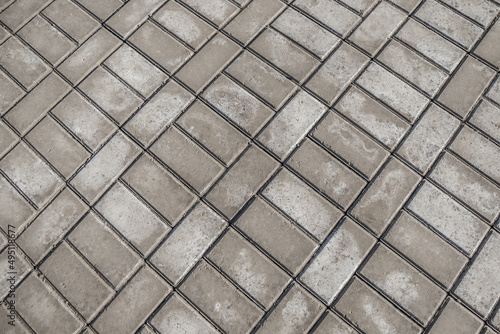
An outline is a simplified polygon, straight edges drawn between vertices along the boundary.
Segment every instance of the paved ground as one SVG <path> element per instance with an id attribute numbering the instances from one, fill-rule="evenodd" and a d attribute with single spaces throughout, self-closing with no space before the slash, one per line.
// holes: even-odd
<path id="1" fill-rule="evenodd" d="M 500 333 L 500 19 L 500 3 L 488 0 L 292 0 L 127 0 L 0 0 L 0 294 L 5 302 L 0 310 L 0 333 L 176 333 L 419 333 L 444 334 Z"/>

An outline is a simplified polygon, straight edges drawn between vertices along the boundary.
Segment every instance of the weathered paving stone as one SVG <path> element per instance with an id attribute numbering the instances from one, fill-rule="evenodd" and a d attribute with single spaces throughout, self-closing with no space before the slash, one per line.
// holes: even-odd
<path id="1" fill-rule="evenodd" d="M 491 222 L 496 217 L 500 211 L 500 190 L 496 187 L 493 184 L 450 154 L 446 154 L 439 162 L 437 166 L 431 173 L 431 178 L 440 184 L 449 191 L 481 214 Z"/>
<path id="2" fill-rule="evenodd" d="M 200 203 L 193 209 L 151 257 L 151 262 L 169 279 L 177 286 L 180 281 L 197 262 L 208 248 L 217 238 L 220 235 L 227 225 L 226 221 L 204 204 Z M 186 243 L 190 246 L 186 248 Z"/>
<path id="3" fill-rule="evenodd" d="M 207 101 L 223 114 L 239 126 L 253 137 L 272 116 L 274 114 L 272 110 L 253 96 L 243 88 L 222 74 L 206 89 L 202 95 Z"/>
<path id="4" fill-rule="evenodd" d="M 122 178 L 128 184 L 142 197 L 156 209 L 161 214 L 166 218 L 171 225 L 175 225 L 183 214 L 194 204 L 196 197 L 192 193 L 161 166 L 152 159 L 146 156 L 142 156 L 127 172 Z"/>
<path id="5" fill-rule="evenodd" d="M 422 172 L 425 173 L 432 164 L 460 124 L 460 122 L 435 104 L 431 105 L 420 120 L 414 127 L 412 131 L 397 151 L 397 154 L 405 159 Z"/>
<path id="6" fill-rule="evenodd" d="M 346 43 L 344 43 L 333 53 L 307 83 L 306 87 L 312 91 L 331 105 L 340 95 L 355 77 L 364 67 L 370 59 Z"/>
<path id="7" fill-rule="evenodd" d="M 22 38 L 41 54 L 47 60 L 54 65 L 58 64 L 63 58 L 76 48 L 76 45 L 53 26 L 45 20 L 39 16 L 36 16 L 17 33 Z"/>
<path id="8" fill-rule="evenodd" d="M 488 226 L 450 197 L 428 182 L 426 182 L 418 191 L 416 195 L 411 201 L 408 208 L 435 229 L 468 254 L 472 254 L 488 230 Z"/>
<path id="9" fill-rule="evenodd" d="M 160 0 L 133 0 L 128 2 L 105 23 L 109 26 L 124 38 L 129 36 L 149 15 L 164 2 Z"/>
<path id="10" fill-rule="evenodd" d="M 422 0 L 393 0 L 392 2 L 408 12 L 411 12 L 417 5 L 421 3 Z"/>
<path id="11" fill-rule="evenodd" d="M 51 248 L 77 221 L 85 212 L 87 208 L 83 202 L 73 194 L 67 187 L 62 193 L 57 196 L 21 235 L 18 239 L 18 244 L 24 251 L 36 264 Z"/>
<path id="12" fill-rule="evenodd" d="M 56 289 L 60 291 L 85 319 L 89 319 L 93 317 L 104 304 L 115 292 L 94 272 L 92 268 L 85 263 L 83 259 L 72 250 L 66 243 L 62 243 L 39 268 L 53 285 Z"/>
<path id="13" fill-rule="evenodd" d="M 130 275 L 140 264 L 140 258 L 107 226 L 93 213 L 89 213 L 68 236 L 68 239 L 89 262 L 115 287 L 120 287 Z"/>
<path id="14" fill-rule="evenodd" d="M 385 167 L 381 173 L 372 183 L 370 187 L 356 204 L 351 212 L 353 216 L 358 219 L 379 236 L 387 226 L 416 187 L 421 178 L 410 169 L 397 160 L 392 159 Z"/>
<path id="15" fill-rule="evenodd" d="M 494 83 L 491 87 L 486 95 L 486 96 L 499 105 L 500 105 L 500 77 L 497 77 L 497 78 Z"/>
<path id="16" fill-rule="evenodd" d="M 349 326 L 344 322 L 336 315 L 332 312 L 328 312 L 326 316 L 322 320 L 320 324 L 313 333 L 322 334 L 329 334 L 333 333 L 346 334 L 352 334 L 356 333 L 354 329 Z"/>
<path id="17" fill-rule="evenodd" d="M 416 16 L 425 22 L 437 29 L 462 45 L 466 48 L 470 50 L 473 45 L 483 32 L 483 29 L 467 20 L 451 10 L 433 0 L 425 2 L 416 13 Z"/>
<path id="18" fill-rule="evenodd" d="M 222 173 L 225 169 L 191 140 L 175 128 L 169 128 L 154 144 L 149 150 L 158 157 L 176 173 L 184 179 L 200 193 L 204 193 L 208 188 Z"/>
<path id="19" fill-rule="evenodd" d="M 435 95 L 448 77 L 448 75 L 443 71 L 430 63 L 422 57 L 409 49 L 396 40 L 392 40 L 377 57 L 378 60 L 382 62 L 403 77 L 417 86 L 431 96 Z"/>
<path id="20" fill-rule="evenodd" d="M 224 30 L 237 39 L 245 45 L 263 28 L 286 6 L 278 0 L 253 0 L 241 13 L 224 28 Z"/>
<path id="21" fill-rule="evenodd" d="M 452 299 L 449 299 L 436 321 L 432 326 L 429 332 L 431 334 L 446 333 L 469 334 L 478 333 L 482 326 L 482 322 L 469 311 Z"/>
<path id="22" fill-rule="evenodd" d="M 167 302 L 154 317 L 151 321 L 151 325 L 156 329 L 162 333 L 177 333 L 181 334 L 198 333 L 216 334 L 218 331 L 183 299 L 176 293 L 169 298 Z"/>
<path id="23" fill-rule="evenodd" d="M 134 333 L 152 312 L 168 294 L 172 289 L 169 285 L 162 280 L 155 272 L 148 267 L 143 267 L 132 279 L 97 319 L 92 326 L 100 333 Z M 123 310 L 127 310 L 127 317 L 123 317 Z M 148 286 L 148 290 L 143 288 Z"/>
<path id="24" fill-rule="evenodd" d="M 180 126 L 194 138 L 207 148 L 227 165 L 231 164 L 234 160 L 244 149 L 248 144 L 248 140 L 221 117 L 200 101 L 196 101 L 176 122 Z"/>
<path id="25" fill-rule="evenodd" d="M 226 70 L 226 72 L 272 105 L 276 110 L 287 100 L 296 88 L 293 83 L 281 74 L 249 52 L 243 52 Z"/>
<path id="26" fill-rule="evenodd" d="M 242 333 L 249 333 L 264 313 L 259 308 L 240 292 L 225 278 L 208 264 L 203 260 L 196 268 L 182 285 L 179 290 L 189 298 L 193 302 L 210 318 L 226 332 Z"/>
<path id="27" fill-rule="evenodd" d="M 17 135 L 3 122 L 0 122 L 0 157 L 3 157 L 5 153 L 6 153 L 16 144 L 19 139 Z"/>
<path id="28" fill-rule="evenodd" d="M 336 224 L 341 217 L 342 213 L 332 204 L 327 201 L 318 194 L 310 187 L 286 169 L 282 169 L 279 173 L 264 190 L 262 194 L 295 222 L 300 225 L 318 240 L 323 241 Z"/>
<path id="29" fill-rule="evenodd" d="M 24 143 L 20 143 L 3 158 L 0 162 L 0 168 L 25 195 L 39 207 L 41 207 L 50 200 L 63 185 L 62 180 L 58 177 L 56 173 L 51 170 L 49 166 L 30 149 Z"/>
<path id="30" fill-rule="evenodd" d="M 196 94 L 209 83 L 230 60 L 236 56 L 240 49 L 236 44 L 222 34 L 217 34 L 194 56 L 189 60 L 186 64 L 175 76 L 192 89 Z"/>
<path id="31" fill-rule="evenodd" d="M 307 139 L 286 163 L 319 189 L 321 191 L 344 208 L 350 207 L 350 205 L 365 186 L 366 182 L 339 161 L 311 141 Z"/>
<path id="32" fill-rule="evenodd" d="M 355 82 L 385 103 L 411 122 L 415 120 L 422 111 L 428 102 L 427 98 L 419 92 L 400 79 L 393 75 L 378 64 L 372 63 L 367 69 Z"/>
<path id="33" fill-rule="evenodd" d="M 327 108 L 309 94 L 301 90 L 291 100 L 276 116 L 269 124 L 259 136 L 257 140 L 278 156 L 279 159 L 282 160 L 291 153 L 294 148 L 321 117 L 326 112 Z"/>
<path id="34" fill-rule="evenodd" d="M 376 4 L 376 0 L 344 0 L 343 3 L 345 4 L 356 11 L 361 15 L 366 14 L 372 7 L 372 6 Z"/>
<path id="35" fill-rule="evenodd" d="M 433 232 L 407 213 L 403 211 L 402 215 L 400 216 L 384 238 L 389 243 L 404 255 L 435 278 L 448 289 L 455 281 L 463 268 L 467 263 L 468 259 Z"/>
<path id="36" fill-rule="evenodd" d="M 300 280 L 313 291 L 329 304 L 337 297 L 341 290 L 350 279 L 367 254 L 375 243 L 375 239 L 350 219 L 348 217 L 337 230 L 335 230 L 331 238 L 327 240 L 324 246 L 316 256 L 300 277 Z"/>
<path id="37" fill-rule="evenodd" d="M 352 87 L 341 99 L 335 106 L 335 109 L 339 111 L 387 146 L 392 149 L 397 145 L 410 126 L 400 118 L 367 95 L 356 87 Z"/>
<path id="38" fill-rule="evenodd" d="M 131 134 L 143 144 L 147 145 L 164 129 L 172 123 L 175 119 L 189 104 L 195 97 L 174 81 L 169 81 L 166 85 L 151 98 L 124 126 L 125 130 Z"/>
<path id="39" fill-rule="evenodd" d="M 479 45 L 475 50 L 474 53 L 487 61 L 495 66 L 495 67 L 500 68 L 500 55 L 499 57 L 500 49 L 497 42 L 500 35 L 500 24 L 498 20 L 488 32 Z"/>
<path id="40" fill-rule="evenodd" d="M 11 30 L 16 31 L 40 11 L 49 1 L 47 0 L 28 0 L 24 1 L 17 1 L 10 6 L 6 9 L 0 14 L 0 21 L 10 28 Z M 7 1 L 2 1 L 2 6 L 5 2 Z M 0 7 L 3 11 L 4 6 Z"/>
<path id="41" fill-rule="evenodd" d="M 272 24 L 273 28 L 279 31 L 307 49 L 322 59 L 335 47 L 340 40 L 339 38 L 313 21 L 292 8 L 287 8 Z"/>
<path id="42" fill-rule="evenodd" d="M 334 153 L 346 160 L 349 165 L 353 166 L 371 179 L 378 169 L 390 154 L 375 142 L 353 126 L 344 120 L 334 112 L 330 112 L 321 122 L 317 128 L 313 131 L 313 136 Z"/>
<path id="43" fill-rule="evenodd" d="M 232 16 L 238 11 L 238 7 L 226 0 L 213 0 L 210 4 L 202 0 L 183 0 L 184 3 L 188 5 L 195 10 L 200 13 L 211 21 L 218 26 L 220 26 L 228 20 Z"/>
<path id="44" fill-rule="evenodd" d="M 85 161 L 91 155 L 61 127 L 53 120 L 49 117 L 45 117 L 25 138 L 35 147 L 35 149 L 40 153 L 66 178 L 72 175 Z"/>
<path id="45" fill-rule="evenodd" d="M 495 231 L 493 231 L 482 248 L 455 290 L 455 294 L 463 300 L 485 318 L 490 313 L 498 300 L 500 295 L 500 273 L 499 275 L 500 262 L 497 255 L 500 250 L 500 235 Z"/>
<path id="46" fill-rule="evenodd" d="M 449 5 L 457 10 L 463 14 L 476 21 L 486 27 L 493 19 L 500 9 L 500 5 L 490 1 L 474 0 L 443 0 L 443 2 Z"/>
<path id="47" fill-rule="evenodd" d="M 28 220 L 34 213 L 35 211 L 31 206 L 17 191 L 14 187 L 12 187 L 4 177 L 0 175 L 0 226 L 3 231 L 7 233 L 9 225 L 14 226 L 17 232 Z"/>
<path id="48" fill-rule="evenodd" d="M 391 304 L 364 283 L 357 278 L 355 278 L 346 291 L 335 305 L 335 308 L 341 313 L 350 321 L 356 324 L 361 330 L 376 334 L 397 333 L 420 333 L 423 331 L 416 324 L 404 315 Z"/>
<path id="49" fill-rule="evenodd" d="M 244 233 L 289 270 L 295 276 L 306 263 L 318 246 L 315 242 L 283 216 L 276 211 L 271 206 L 261 199 L 257 197 L 241 216 L 236 220 L 235 226 Z"/>
<path id="50" fill-rule="evenodd" d="M 153 15 L 153 18 L 159 23 L 175 35 L 195 49 L 197 50 L 212 34 L 216 32 L 216 30 L 181 5 L 174 1 L 168 1 L 160 10 Z"/>
<path id="51" fill-rule="evenodd" d="M 483 100 L 469 121 L 472 124 L 476 126 L 493 138 L 499 142 L 500 142 L 500 133 L 498 130 L 500 126 L 500 108 L 496 107 L 491 103 L 485 100 Z"/>
<path id="52" fill-rule="evenodd" d="M 430 30 L 420 23 L 410 18 L 397 35 L 398 38 L 423 55 L 429 58 L 449 72 L 452 72 L 459 63 L 465 53 L 464 51 L 436 33 Z"/>
<path id="53" fill-rule="evenodd" d="M 268 333 L 293 334 L 305 333 L 310 329 L 325 309 L 323 305 L 305 290 L 297 284 L 294 284 L 270 315 L 264 322 L 257 333 L 262 334 Z"/>
<path id="54" fill-rule="evenodd" d="M 34 331 L 42 333 L 56 331 L 59 333 L 78 333 L 84 324 L 77 317 L 52 289 L 38 279 L 35 274 L 31 274 L 21 285 L 17 290 L 16 297 L 16 309 Z M 40 310 L 39 305 L 44 305 L 43 310 Z"/>
<path id="55" fill-rule="evenodd" d="M 466 60 L 438 98 L 438 101 L 462 117 L 465 118 L 470 110 L 476 102 L 481 94 L 493 77 L 495 73 L 493 70 L 473 58 L 469 57 Z"/>
<path id="56" fill-rule="evenodd" d="M 76 0 L 78 2 L 90 11 L 100 19 L 104 21 L 116 10 L 124 4 L 119 0 L 109 0 L 104 3 L 98 0 Z"/>
<path id="57" fill-rule="evenodd" d="M 95 206 L 105 219 L 108 221 L 143 254 L 149 253 L 154 245 L 171 229 L 164 223 L 143 203 L 139 199 L 135 197 L 133 193 L 120 183 L 116 183 L 103 197 Z"/>
<path id="58" fill-rule="evenodd" d="M 405 13 L 393 6 L 385 2 L 381 2 L 367 17 L 348 39 L 366 51 L 371 55 L 374 56 L 377 52 L 396 30 L 406 17 Z"/>
<path id="59" fill-rule="evenodd" d="M 274 161 L 270 156 L 255 146 L 251 146 L 243 155 L 211 190 L 205 198 L 226 216 L 231 219 L 241 208 L 256 192 L 279 166 L 278 162 Z"/>
<path id="60" fill-rule="evenodd" d="M 21 98 L 24 92 L 19 86 L 10 79 L 7 75 L 0 71 L 0 115 L 7 111 L 15 102 Z"/>

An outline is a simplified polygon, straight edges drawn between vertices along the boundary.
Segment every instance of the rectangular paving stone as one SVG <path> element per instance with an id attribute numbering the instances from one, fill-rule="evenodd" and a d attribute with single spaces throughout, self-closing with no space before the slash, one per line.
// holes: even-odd
<path id="1" fill-rule="evenodd" d="M 380 289 L 418 319 L 426 326 L 445 297 L 446 293 L 428 279 L 391 251 L 385 246 L 381 245 L 370 258 L 361 271 L 361 274 L 367 278 L 370 282 Z"/>
<path id="2" fill-rule="evenodd" d="M 415 126 L 410 134 L 397 151 L 397 154 L 405 159 L 422 172 L 425 173 L 432 164 L 460 124 L 460 122 L 435 104 L 431 104 L 423 116 Z"/>
<path id="3" fill-rule="evenodd" d="M 380 235 L 397 213 L 416 187 L 421 178 L 410 169 L 397 160 L 393 159 L 385 166 L 385 168 L 372 183 L 370 187 L 363 195 L 360 200 L 351 211 L 351 214 L 358 219 L 376 234 Z"/>
<path id="4" fill-rule="evenodd" d="M 0 174 L 0 228 L 6 233 L 7 233 L 9 225 L 13 225 L 17 232 L 28 220 L 35 212 L 33 208 L 4 177 Z"/>
<path id="5" fill-rule="evenodd" d="M 135 269 L 140 265 L 140 257 L 107 226 L 94 213 L 90 212 L 76 227 L 67 238 L 90 263 L 114 286 L 117 288 L 121 286 Z"/>
<path id="6" fill-rule="evenodd" d="M 238 219 L 234 225 L 289 270 L 293 276 L 297 275 L 307 261 L 318 247 L 316 243 L 287 219 L 281 215 L 263 200 L 257 197 Z"/>
<path id="7" fill-rule="evenodd" d="M 0 72 L 0 115 L 9 110 L 10 107 L 21 98 L 24 93 L 23 89 L 22 89 L 3 72 Z"/>
<path id="8" fill-rule="evenodd" d="M 301 90 L 292 99 L 272 120 L 259 136 L 257 140 L 277 155 L 280 160 L 284 160 L 293 150 L 295 147 L 320 118 L 326 112 L 327 108 L 309 94 Z"/>
<path id="9" fill-rule="evenodd" d="M 410 12 L 419 4 L 420 4 L 422 0 L 392 0 L 393 3 L 397 5 L 403 9 L 408 12 Z"/>
<path id="10" fill-rule="evenodd" d="M 238 7 L 226 0 L 212 0 L 210 3 L 202 0 L 184 0 L 182 1 L 207 18 L 219 27 L 223 24 L 232 16 L 238 11 Z"/>
<path id="11" fill-rule="evenodd" d="M 92 325 L 99 333 L 134 333 L 142 324 L 150 314 L 171 291 L 173 289 L 166 283 L 152 270 L 146 266 L 139 271 L 111 303 Z M 127 310 L 127 317 L 123 317 L 124 310 Z"/>
<path id="12" fill-rule="evenodd" d="M 196 197 L 184 186 L 178 181 L 165 169 L 152 159 L 146 156 L 142 156 L 127 172 L 122 178 L 129 185 L 161 214 L 165 217 L 172 226 L 175 225 L 180 218 L 196 201 Z"/>
<path id="13" fill-rule="evenodd" d="M 226 221 L 203 203 L 199 203 L 186 217 L 170 235 L 151 257 L 151 262 L 176 286 L 180 281 L 198 261 L 204 253 L 212 244 L 227 226 Z"/>
<path id="14" fill-rule="evenodd" d="M 70 137 L 71 136 L 50 117 L 46 117 L 31 131 L 25 137 L 35 148 L 41 154 L 66 178 L 72 175 L 85 161 L 90 155 L 83 147 L 83 146 Z"/>
<path id="15" fill-rule="evenodd" d="M 410 203 L 408 208 L 454 244 L 464 251 L 469 255 L 472 254 L 488 230 L 488 226 L 475 216 L 447 195 L 428 182 L 425 182 Z"/>
<path id="16" fill-rule="evenodd" d="M 360 280 L 355 278 L 345 293 L 334 307 L 349 320 L 357 325 L 361 330 L 376 334 L 399 333 L 422 333 L 421 327 L 419 327 L 391 304 Z"/>
<path id="17" fill-rule="evenodd" d="M 292 8 L 288 8 L 272 23 L 272 27 L 304 47 L 317 56 L 322 59 L 337 45 L 340 40 L 339 38 L 310 19 Z"/>
<path id="18" fill-rule="evenodd" d="M 339 116 L 334 112 L 330 112 L 319 124 L 313 133 L 314 137 L 334 153 L 347 161 L 349 165 L 354 167 L 362 172 L 367 178 L 371 179 L 379 168 L 390 154 L 374 141 Z"/>
<path id="19" fill-rule="evenodd" d="M 498 20 L 491 28 L 487 33 L 478 46 L 475 50 L 474 53 L 487 61 L 493 65 L 497 68 L 500 68 L 500 48 L 497 42 L 500 35 L 500 24 Z"/>
<path id="20" fill-rule="evenodd" d="M 272 29 L 266 29 L 250 44 L 250 48 L 258 53 L 283 71 L 288 75 L 300 82 L 304 81 L 309 75 L 320 63 L 306 52 L 294 44 L 281 34 Z"/>
<path id="21" fill-rule="evenodd" d="M 344 0 L 343 3 L 359 13 L 362 16 L 371 9 L 376 2 L 376 0 Z"/>
<path id="22" fill-rule="evenodd" d="M 85 212 L 88 209 L 81 200 L 74 195 L 67 187 L 62 193 L 58 195 L 54 201 L 45 208 L 45 209 L 21 235 L 18 239 L 18 244 L 29 257 L 36 263 L 49 251 L 52 247 L 77 221 Z"/>
<path id="23" fill-rule="evenodd" d="M 221 75 L 205 90 L 202 96 L 212 105 L 223 114 L 239 126 L 253 137 L 272 116 L 275 113 L 268 107 L 244 89 L 224 75 Z"/>
<path id="24" fill-rule="evenodd" d="M 248 144 L 248 139 L 240 133 L 203 103 L 197 100 L 176 122 L 180 126 L 194 138 L 211 151 L 216 156 L 224 162 L 226 166 L 230 165 L 234 160 L 244 149 Z"/>
<path id="25" fill-rule="evenodd" d="M 494 18 L 500 9 L 499 5 L 491 1 L 473 0 L 443 0 L 443 2 L 449 5 L 457 10 L 463 14 L 474 20 L 484 26 L 487 26 Z"/>
<path id="26" fill-rule="evenodd" d="M 494 83 L 490 88 L 487 93 L 486 96 L 493 101 L 498 105 L 500 105 L 500 77 L 497 77 L 497 78 Z"/>
<path id="27" fill-rule="evenodd" d="M 91 203 L 95 202 L 109 184 L 117 178 L 133 160 L 139 153 L 139 148 L 119 131 L 78 173 L 71 181 L 71 185 Z"/>
<path id="28" fill-rule="evenodd" d="M 271 157 L 255 146 L 251 146 L 242 156 L 210 191 L 205 198 L 211 203 L 227 217 L 232 218 L 241 208 L 256 192 L 279 166 L 278 162 L 274 161 Z"/>
<path id="29" fill-rule="evenodd" d="M 480 251 L 477 257 L 469 268 L 454 292 L 458 296 L 468 304 L 484 318 L 490 313 L 500 297 L 500 259 L 497 254 L 500 250 L 500 236 L 497 232 L 493 231 L 488 238 L 484 246 Z"/>
<path id="30" fill-rule="evenodd" d="M 165 235 L 170 231 L 170 228 L 159 218 L 126 187 L 118 182 L 110 189 L 96 205 L 95 207 L 102 215 L 109 222 L 143 254 L 149 253 L 155 244 Z"/>
<path id="31" fill-rule="evenodd" d="M 158 139 L 149 150 L 158 157 L 176 173 L 197 190 L 200 194 L 205 192 L 226 169 L 212 158 L 191 140 L 175 128 L 170 128 Z"/>
<path id="32" fill-rule="evenodd" d="M 260 309 L 241 293 L 225 278 L 203 260 L 196 268 L 182 285 L 179 290 L 184 294 L 210 318 L 226 332 L 243 333 L 249 333 L 252 328 L 257 324 L 264 312 Z"/>
<path id="33" fill-rule="evenodd" d="M 233 19 L 224 29 L 227 32 L 245 45 L 252 40 L 254 36 L 272 20 L 285 6 L 284 4 L 276 0 L 253 0 L 250 4 Z"/>
<path id="34" fill-rule="evenodd" d="M 60 297 L 49 287 L 38 279 L 35 274 L 31 274 L 17 290 L 16 297 L 16 309 L 34 331 L 42 333 L 54 331 L 60 333 L 78 333 L 84 325 L 78 317 L 74 314 Z M 43 311 L 38 307 L 43 304 Z"/>
<path id="35" fill-rule="evenodd" d="M 482 322 L 469 311 L 452 299 L 449 299 L 446 305 L 434 324 L 432 326 L 429 332 L 431 334 L 445 333 L 470 334 L 474 333 L 477 334 L 481 330 Z"/>
<path id="36" fill-rule="evenodd" d="M 346 334 L 351 334 L 356 333 L 354 329 L 341 320 L 337 315 L 330 311 L 328 311 L 327 315 L 323 318 L 320 324 L 316 329 L 314 333 L 323 334 L 335 333 Z"/>
<path id="37" fill-rule="evenodd" d="M 500 109 L 491 103 L 483 99 L 478 108 L 476 109 L 469 122 L 479 128 L 490 136 L 494 139 L 500 142 L 500 133 L 498 129 L 500 125 Z"/>
<path id="38" fill-rule="evenodd" d="M 279 109 L 281 106 L 290 96 L 297 87 L 285 77 L 268 65 L 248 52 L 243 52 L 226 70 L 226 72 L 272 105 L 275 109 Z"/>
<path id="39" fill-rule="evenodd" d="M 396 111 L 411 122 L 415 120 L 428 103 L 428 99 L 422 94 L 417 91 L 397 77 L 393 75 L 378 64 L 372 63 L 367 69 L 355 82 L 364 88 Z"/>
<path id="40" fill-rule="evenodd" d="M 405 13 L 386 2 L 381 2 L 356 29 L 348 39 L 369 53 L 370 55 L 374 56 L 397 29 L 406 17 Z"/>
<path id="41" fill-rule="evenodd" d="M 172 123 L 177 116 L 187 107 L 194 98 L 190 93 L 174 81 L 171 80 L 144 105 L 124 126 L 125 130 L 131 134 L 141 142 L 145 146 L 149 145 L 156 136 L 163 130 Z"/>
<path id="42" fill-rule="evenodd" d="M 95 316 L 104 303 L 114 294 L 114 290 L 105 283 L 82 258 L 73 251 L 64 241 L 43 263 L 39 268 L 49 280 L 59 291 L 76 309 L 87 320 Z"/>
<path id="43" fill-rule="evenodd" d="M 367 183 L 359 176 L 321 148 L 308 139 L 306 139 L 297 151 L 292 155 L 287 164 L 295 170 L 325 194 L 344 208 L 348 208 Z"/>
<path id="44" fill-rule="evenodd" d="M 483 29 L 467 20 L 451 10 L 433 0 L 424 2 L 415 15 L 422 20 L 457 42 L 469 50 L 471 49 L 474 44 L 483 32 Z"/>
<path id="45" fill-rule="evenodd" d="M 331 57 L 326 60 L 322 66 L 307 83 L 306 87 L 311 90 L 330 105 L 335 101 L 364 67 L 370 59 L 346 43 L 343 43 L 333 54 Z"/>
<path id="46" fill-rule="evenodd" d="M 297 177 L 285 169 L 282 169 L 276 177 L 269 184 L 262 193 L 264 196 L 293 220 L 304 228 L 319 241 L 323 241 L 334 227 L 342 215 L 342 212 L 323 198 Z"/>
<path id="47" fill-rule="evenodd" d="M 295 6 L 312 16 L 343 37 L 361 20 L 361 18 L 338 3 L 334 1 L 324 0 L 299 0 L 294 2 L 294 6 Z"/>
<path id="48" fill-rule="evenodd" d="M 5 119 L 17 130 L 23 135 L 35 124 L 40 120 L 53 105 L 57 103 L 59 99 L 69 91 L 70 87 L 58 76 L 52 73 L 48 76 L 13 108 L 5 115 Z"/>
<path id="49" fill-rule="evenodd" d="M 468 263 L 468 258 L 455 249 L 409 214 L 403 211 L 401 215 L 394 224 L 384 238 L 389 243 L 396 249 L 427 272 L 433 277 L 449 289 L 455 281 L 463 268 Z"/>
<path id="50" fill-rule="evenodd" d="M 399 142 L 410 127 L 407 123 L 363 92 L 356 87 L 352 87 L 340 100 L 335 106 L 336 110 L 340 111 L 344 115 L 371 134 L 392 150 Z"/>
<path id="51" fill-rule="evenodd" d="M 12 181 L 36 206 L 40 208 L 52 198 L 55 194 L 64 184 L 57 174 L 51 170 L 49 166 L 30 149 L 24 143 L 20 143 L 3 158 L 0 162 L 0 168 Z"/>
<path id="52" fill-rule="evenodd" d="M 0 122 L 0 157 L 3 157 L 5 153 L 6 153 L 19 141 L 19 137 L 3 122 Z"/>
<path id="53" fill-rule="evenodd" d="M 161 6 L 164 1 L 160 0 L 131 0 L 126 3 L 119 11 L 114 13 L 114 15 L 105 22 L 115 31 L 124 38 L 129 36 L 141 23 L 147 19 L 148 15 Z"/>
<path id="54" fill-rule="evenodd" d="M 435 95 L 448 77 L 447 73 L 430 63 L 422 57 L 412 51 L 396 40 L 391 40 L 388 44 L 377 57 L 378 60 L 382 62 L 403 77 L 417 86 L 431 96 Z"/>
<path id="55" fill-rule="evenodd" d="M 265 307 L 265 309 L 269 309 L 273 303 L 281 294 L 285 288 L 290 283 L 291 278 L 236 232 L 232 229 L 229 229 L 226 234 L 222 237 L 206 256 L 207 258 L 219 268 L 231 279 Z"/>
<path id="56" fill-rule="evenodd" d="M 481 94 L 488 84 L 493 78 L 495 72 L 475 59 L 468 57 L 441 94 L 438 99 L 438 101 L 462 117 L 465 118 L 470 110 L 476 102 Z"/>
<path id="57" fill-rule="evenodd" d="M 437 166 L 431 173 L 431 178 L 440 184 L 449 191 L 481 214 L 491 222 L 496 217 L 500 211 L 500 190 L 490 182 L 454 157 L 447 153 L 439 162 Z"/>
<path id="58" fill-rule="evenodd" d="M 60 65 L 58 66 L 58 70 L 70 81 L 74 84 L 76 84 L 80 81 L 104 60 L 120 43 L 119 39 L 105 29 L 101 28 Z"/>
<path id="59" fill-rule="evenodd" d="M 103 3 L 99 0 L 77 0 L 77 1 L 100 19 L 103 21 L 107 19 L 111 14 L 124 4 L 119 0 L 109 0 Z"/>
<path id="60" fill-rule="evenodd" d="M 234 58 L 240 49 L 236 44 L 222 34 L 217 34 L 192 58 L 188 62 L 175 76 L 188 86 L 196 93 L 198 92 L 209 83 L 230 60 Z"/>
<path id="61" fill-rule="evenodd" d="M 465 54 L 465 52 L 436 33 L 430 30 L 421 24 L 410 18 L 399 32 L 398 31 L 397 37 L 411 47 L 444 68 L 446 70 L 451 73 L 459 63 L 462 58 Z"/>
<path id="62" fill-rule="evenodd" d="M 257 333 L 261 334 L 278 333 L 286 333 L 293 334 L 306 333 L 320 316 L 325 308 L 322 304 L 305 290 L 297 284 L 294 284 L 270 315 L 264 322 Z"/>
<path id="63" fill-rule="evenodd" d="M 25 0 L 23 1 L 17 1 L 4 10 L 0 15 L 0 21 L 10 28 L 14 32 L 27 22 L 41 10 L 49 1 L 47 0 Z M 2 5 L 2 11 L 4 8 Z"/>
<path id="64" fill-rule="evenodd" d="M 346 218 L 341 225 L 326 242 L 323 247 L 306 269 L 300 277 L 300 280 L 324 300 L 327 304 L 331 304 L 334 299 L 338 295 L 357 269 L 376 241 L 373 237 L 361 228 L 350 219 Z"/>

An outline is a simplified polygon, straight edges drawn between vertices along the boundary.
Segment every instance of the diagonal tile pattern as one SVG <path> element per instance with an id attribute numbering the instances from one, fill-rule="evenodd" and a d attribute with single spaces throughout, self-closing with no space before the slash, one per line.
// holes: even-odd
<path id="1" fill-rule="evenodd" d="M 70 334 L 195 333 L 427 333 L 500 334 L 500 1 L 494 0 L 0 0 L 0 298 L 0 333 Z"/>

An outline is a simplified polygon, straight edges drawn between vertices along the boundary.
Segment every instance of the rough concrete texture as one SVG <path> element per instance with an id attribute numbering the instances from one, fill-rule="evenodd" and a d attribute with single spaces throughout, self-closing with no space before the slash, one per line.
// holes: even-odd
<path id="1" fill-rule="evenodd" d="M 0 0 L 0 334 L 21 333 L 44 334 L 204 334 L 208 333 L 331 334 L 500 334 L 500 23 L 499 0 Z"/>

